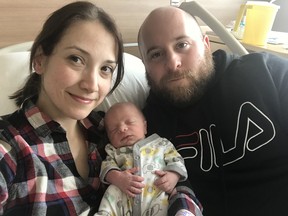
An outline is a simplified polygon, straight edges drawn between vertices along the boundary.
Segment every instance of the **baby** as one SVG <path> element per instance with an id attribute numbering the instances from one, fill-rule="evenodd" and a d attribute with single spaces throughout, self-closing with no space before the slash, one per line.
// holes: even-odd
<path id="1" fill-rule="evenodd" d="M 174 147 L 173 144 L 166 139 L 154 134 L 146 138 L 147 123 L 142 113 L 134 104 L 127 102 L 114 104 L 107 112 L 105 116 L 105 126 L 110 143 L 106 147 L 107 156 L 102 164 L 100 176 L 101 180 L 105 183 L 110 184 L 101 202 L 98 215 L 133 215 L 151 215 L 164 216 L 168 215 L 168 198 L 169 194 L 173 193 L 174 188 L 178 181 L 183 181 L 187 179 L 187 174 L 183 159 Z M 181 215 L 197 215 L 182 209 Z"/>

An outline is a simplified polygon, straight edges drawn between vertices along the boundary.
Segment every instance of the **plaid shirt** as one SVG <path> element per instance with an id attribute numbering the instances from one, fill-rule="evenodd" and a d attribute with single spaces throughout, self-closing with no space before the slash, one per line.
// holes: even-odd
<path id="1" fill-rule="evenodd" d="M 88 164 L 89 162 L 89 176 L 87 181 L 81 178 L 78 172 L 69 147 L 64 129 L 56 122 L 52 120 L 43 113 L 41 113 L 32 100 L 28 100 L 23 105 L 21 109 L 8 116 L 1 118 L 0 125 L 0 215 L 33 215 L 37 216 L 44 215 L 62 215 L 60 216 L 86 215 L 95 207 L 96 211 L 103 194 L 104 188 L 99 179 L 101 163 L 101 159 L 98 148 L 103 139 L 104 133 L 103 122 L 100 113 L 93 112 L 85 119 L 81 123 L 87 135 L 86 141 L 89 147 Z"/>

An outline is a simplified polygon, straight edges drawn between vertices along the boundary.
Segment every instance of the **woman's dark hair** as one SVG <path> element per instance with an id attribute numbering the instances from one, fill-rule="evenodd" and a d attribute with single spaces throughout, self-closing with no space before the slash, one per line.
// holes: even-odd
<path id="1" fill-rule="evenodd" d="M 38 97 L 41 87 L 41 76 L 33 71 L 33 64 L 35 58 L 37 54 L 38 49 L 41 48 L 44 55 L 49 56 L 51 55 L 55 47 L 59 42 L 67 29 L 74 23 L 80 21 L 99 21 L 105 28 L 114 37 L 116 45 L 118 45 L 117 65 L 117 75 L 113 86 L 109 93 L 109 94 L 113 92 L 118 85 L 122 79 L 124 74 L 123 51 L 123 43 L 121 34 L 118 30 L 114 20 L 102 9 L 98 7 L 94 4 L 90 2 L 82 1 L 78 1 L 66 5 L 52 13 L 45 22 L 41 31 L 34 41 L 34 43 L 31 49 L 30 62 L 29 66 L 30 68 L 30 74 L 28 78 L 23 87 L 14 93 L 10 98 L 15 100 L 17 106 L 20 106 L 24 101 L 26 99 L 32 96 Z"/>

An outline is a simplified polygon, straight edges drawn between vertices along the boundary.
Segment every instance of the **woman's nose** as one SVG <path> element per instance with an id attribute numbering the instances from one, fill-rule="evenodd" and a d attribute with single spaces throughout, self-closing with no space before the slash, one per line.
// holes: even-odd
<path id="1" fill-rule="evenodd" d="M 98 91 L 99 74 L 97 70 L 95 68 L 94 70 L 88 71 L 84 73 L 82 78 L 81 85 L 80 85 L 82 89 L 84 89 L 88 92 L 90 93 Z"/>

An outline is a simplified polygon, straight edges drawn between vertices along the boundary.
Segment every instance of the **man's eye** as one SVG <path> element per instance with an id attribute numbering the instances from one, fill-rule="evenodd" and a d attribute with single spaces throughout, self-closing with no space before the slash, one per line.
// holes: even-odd
<path id="1" fill-rule="evenodd" d="M 186 42 L 182 42 L 177 44 L 177 48 L 182 48 L 180 49 L 185 48 L 188 46 L 188 43 Z"/>
<path id="2" fill-rule="evenodd" d="M 154 52 L 156 53 L 152 53 L 150 56 L 150 59 L 155 59 L 160 57 L 161 55 L 161 53 L 159 52 Z"/>

